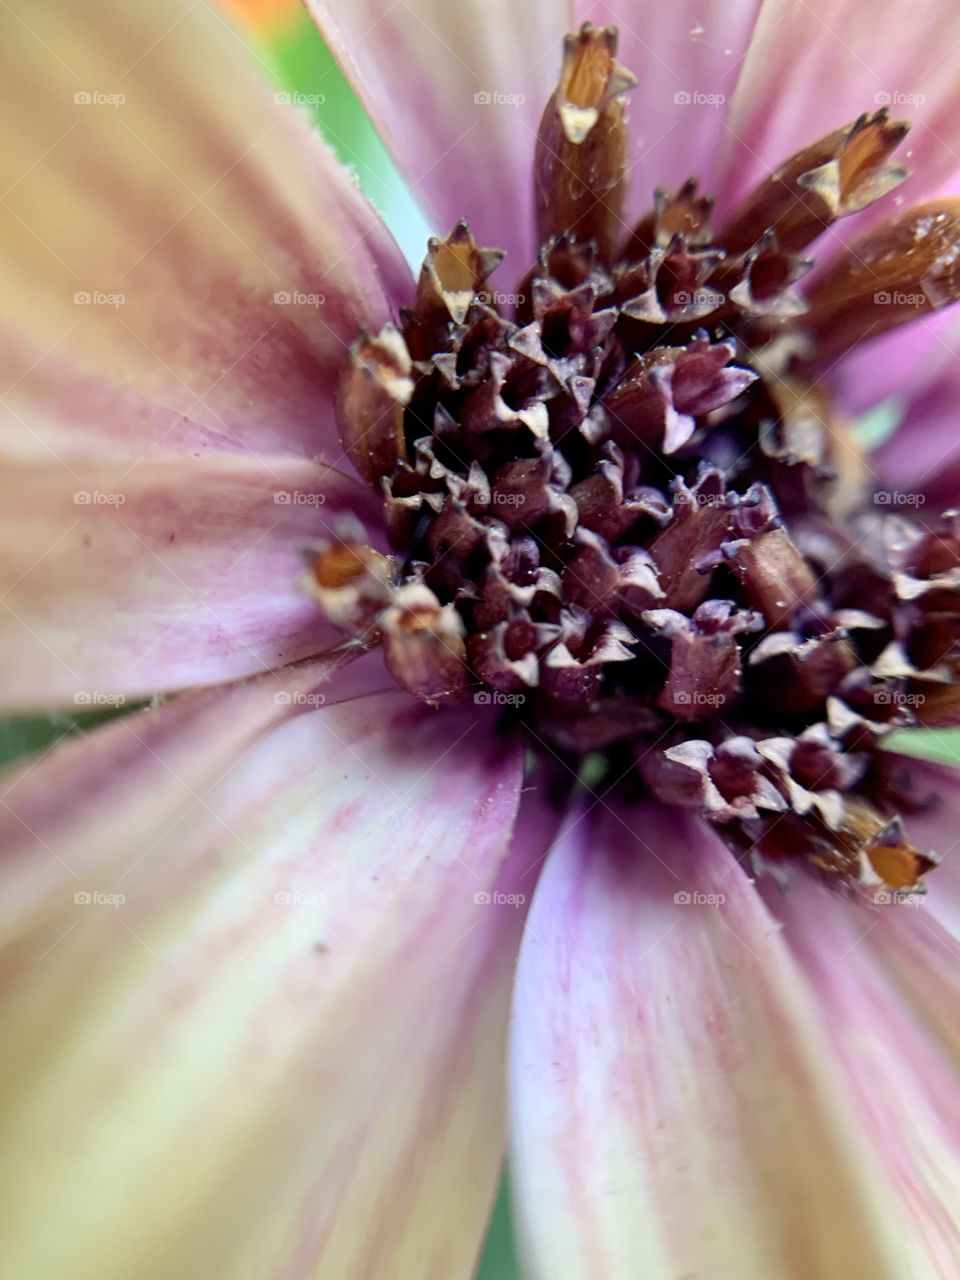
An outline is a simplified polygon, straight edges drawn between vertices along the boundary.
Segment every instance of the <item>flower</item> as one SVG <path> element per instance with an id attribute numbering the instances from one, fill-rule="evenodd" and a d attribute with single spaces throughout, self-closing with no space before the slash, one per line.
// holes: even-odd
<path id="1" fill-rule="evenodd" d="M 956 1271 L 956 868 L 947 858 L 918 894 L 927 852 L 953 844 L 960 794 L 953 772 L 875 749 L 890 725 L 951 716 L 956 537 L 935 506 L 957 483 L 949 409 L 957 377 L 940 306 L 954 297 L 952 204 L 884 229 L 902 134 L 882 108 L 917 98 L 910 185 L 935 199 L 950 170 L 952 8 L 864 25 L 863 10 L 768 4 L 700 11 L 599 6 L 622 38 L 592 27 L 569 39 L 557 97 L 554 49 L 575 18 L 557 5 L 310 5 L 440 226 L 416 290 L 383 224 L 290 104 L 273 98 L 221 16 L 205 4 L 51 4 L 4 16 L 10 142 L 3 159 L 5 441 L 1 687 L 7 708 L 111 705 L 174 693 L 14 768 L 2 786 L 3 1236 L 17 1276 L 468 1276 L 473 1268 L 503 1156 L 505 1054 L 520 1235 L 531 1274 L 547 1277 L 949 1275 Z M 872 511 L 863 561 L 834 550 L 863 517 L 861 457 L 823 391 L 852 412 L 899 397 L 903 424 L 868 465 L 895 512 Z M 612 747 L 661 722 L 675 739 L 630 791 L 611 785 Z M 759 626 L 773 675 L 732 736 L 716 728 L 727 699 L 742 703 Z M 623 249 L 615 212 L 657 181 L 671 185 Z M 634 529 L 692 520 L 696 534 L 667 557 Z M 641 633 L 668 674 L 620 686 Z M 534 224 L 557 240 L 525 283 L 495 262 L 535 262 Z M 820 137 L 816 165 L 798 163 L 751 197 L 766 172 Z M 801 284 L 810 230 L 826 231 L 825 268 Z M 762 876 L 720 836 L 738 833 L 782 876 Z M 727 248 L 707 236 L 701 190 L 714 190 Z M 590 352 L 613 358 L 627 331 L 630 362 L 605 381 Z M 629 472 L 642 444 L 655 482 Z M 902 518 L 927 498 L 929 530 Z M 620 708 L 633 728 L 610 738 Z"/>

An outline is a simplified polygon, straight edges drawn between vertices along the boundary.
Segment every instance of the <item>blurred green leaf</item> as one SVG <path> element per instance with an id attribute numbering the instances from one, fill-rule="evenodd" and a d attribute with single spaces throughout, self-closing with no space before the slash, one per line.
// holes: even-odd
<path id="1" fill-rule="evenodd" d="M 25 756 L 37 753 L 54 746 L 61 740 L 89 730 L 106 721 L 138 709 L 141 703 L 125 706 L 121 709 L 109 708 L 87 712 L 53 714 L 45 716 L 13 717 L 0 720 L 0 767 L 6 766 Z"/>
<path id="2" fill-rule="evenodd" d="M 960 766 L 960 729 L 904 729 L 890 735 L 884 744 L 887 749 L 949 765 Z"/>
<path id="3" fill-rule="evenodd" d="M 501 1184 L 490 1223 L 486 1245 L 477 1275 L 475 1280 L 519 1280 L 521 1274 L 517 1258 L 513 1222 L 511 1210 L 508 1178 L 505 1176 Z"/>
<path id="4" fill-rule="evenodd" d="M 879 403 L 863 414 L 851 424 L 861 447 L 868 450 L 879 448 L 894 432 L 902 419 L 904 407 L 900 399 L 892 397 Z"/>
<path id="5" fill-rule="evenodd" d="M 277 82 L 312 116 L 342 162 L 355 173 L 361 187 L 385 219 L 411 265 L 418 266 L 426 250 L 426 238 L 432 232 L 412 194 L 385 149 L 367 115 L 309 18 L 305 14 L 302 21 L 288 26 L 267 43 L 262 38 L 256 42 L 272 66 Z"/>

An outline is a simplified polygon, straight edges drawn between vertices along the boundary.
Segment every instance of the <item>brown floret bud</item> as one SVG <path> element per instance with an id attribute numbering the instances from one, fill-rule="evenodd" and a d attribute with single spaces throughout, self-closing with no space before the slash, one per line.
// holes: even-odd
<path id="1" fill-rule="evenodd" d="M 565 38 L 563 63 L 558 86 L 544 110 L 538 134 L 535 161 L 535 189 L 537 224 L 541 242 L 566 231 L 582 241 L 595 240 L 604 260 L 610 260 L 623 230 L 621 219 L 627 142 L 626 115 L 621 95 L 636 83 L 635 77 L 616 61 L 617 35 L 615 28 L 597 29 L 587 22 L 578 33 Z"/>

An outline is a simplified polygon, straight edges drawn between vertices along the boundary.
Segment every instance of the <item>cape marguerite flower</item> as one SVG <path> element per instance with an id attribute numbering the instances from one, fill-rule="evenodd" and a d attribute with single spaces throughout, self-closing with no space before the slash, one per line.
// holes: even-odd
<path id="1" fill-rule="evenodd" d="M 470 1276 L 484 1233 L 511 1116 L 513 1180 L 524 1261 L 534 1277 L 926 1278 L 957 1275 L 957 979 L 960 879 L 952 861 L 924 876 L 956 840 L 960 793 L 955 774 L 892 753 L 892 729 L 956 722 L 960 527 L 945 510 L 957 486 L 956 365 L 943 310 L 958 294 L 958 205 L 945 197 L 955 158 L 960 9 L 781 3 L 646 4 L 314 2 L 310 7 L 438 228 L 416 286 L 384 225 L 306 122 L 264 84 L 223 16 L 204 2 L 4 7 L 3 376 L 2 692 L 8 711 L 158 700 L 16 768 L 3 782 L 1 1215 L 6 1269 L 19 1280 L 303 1276 L 335 1280 Z M 870 457 L 849 422 L 868 407 L 900 426 Z"/>

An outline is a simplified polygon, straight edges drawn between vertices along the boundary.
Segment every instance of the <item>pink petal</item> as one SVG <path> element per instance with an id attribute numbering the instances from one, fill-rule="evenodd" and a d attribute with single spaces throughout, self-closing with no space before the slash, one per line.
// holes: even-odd
<path id="1" fill-rule="evenodd" d="M 903 1241 L 895 1203 L 861 1156 L 829 1051 L 798 971 L 751 883 L 715 834 L 685 815 L 644 807 L 615 814 L 578 822 L 551 852 L 533 903 L 519 963 L 511 1060 L 515 1174 L 520 1219 L 532 1276 L 559 1279 L 702 1276 L 715 1280 L 759 1280 L 858 1275 L 906 1276 Z M 715 896 L 683 903 L 676 894 Z"/>
<path id="2" fill-rule="evenodd" d="M 960 399 L 960 323 L 956 315 L 930 317 L 942 322 L 915 335 L 908 330 L 899 348 L 878 352 L 875 357 L 869 350 L 853 375 L 854 387 L 863 386 L 885 355 L 888 367 L 901 373 L 902 420 L 894 433 L 870 461 L 871 469 L 888 489 L 919 490 L 950 505 L 956 505 L 960 475 L 960 445 L 955 421 Z"/>
<path id="3" fill-rule="evenodd" d="M 878 911 L 844 901 L 803 875 L 785 893 L 765 884 L 765 897 L 773 915 L 785 923 L 784 935 L 817 997 L 823 1028 L 845 1077 L 843 1094 L 890 1185 L 908 1225 L 908 1236 L 917 1249 L 914 1275 L 947 1276 L 960 1273 L 960 1231 L 956 1213 L 960 1174 L 960 1094 L 957 1064 L 949 1060 L 922 1021 L 894 986 L 875 952 L 884 947 L 885 928 L 892 915 L 902 915 L 904 924 L 922 929 L 916 911 L 905 904 Z"/>
<path id="4" fill-rule="evenodd" d="M 204 816 L 203 794 L 266 732 L 290 718 L 358 696 L 395 691 L 375 651 L 358 659 L 347 650 L 337 649 L 317 658 L 226 686 L 184 694 L 162 704 L 112 720 L 89 733 L 61 739 L 40 756 L 29 759 L 0 775 L 0 872 L 6 880 L 0 906 L 0 939 L 8 938 L 66 886 L 81 888 L 85 880 L 112 876 L 116 857 L 133 846 L 148 850 L 163 832 Z"/>
<path id="5" fill-rule="evenodd" d="M 132 6 L 120 0 L 94 0 L 90 5 L 44 4 L 22 19 L 8 7 L 0 18 L 7 68 L 2 89 L 5 116 L 17 122 L 0 161 L 0 265 L 6 288 L 0 310 L 0 386 L 3 390 L 2 449 L 26 458 L 179 455 L 199 449 L 318 455 L 335 464 L 340 456 L 329 397 L 345 349 L 362 323 L 379 325 L 411 283 L 391 236 L 329 151 L 293 108 L 279 104 L 240 40 L 213 5 L 172 0 Z"/>
<path id="6" fill-rule="evenodd" d="M 446 234 L 460 217 L 466 217 L 479 243 L 508 251 L 501 288 L 508 289 L 533 264 L 535 252 L 532 197 L 534 145 L 540 116 L 559 74 L 563 35 L 572 22 L 568 0 L 455 0 L 421 0 L 415 5 L 379 0 L 306 0 L 319 27 L 438 232 Z"/>
<path id="7" fill-rule="evenodd" d="M 906 326 L 865 342 L 852 350 L 830 372 L 829 380 L 839 403 L 847 413 L 860 414 L 891 398 L 897 398 L 903 408 L 904 420 L 914 400 L 923 396 L 929 384 L 934 381 L 956 340 L 957 316 L 951 309 L 946 308 L 919 318 Z"/>
<path id="8" fill-rule="evenodd" d="M 201 459 L 84 464 L 72 467 L 24 465 L 0 474 L 0 697 L 6 708 L 31 708 L 65 704 L 96 705 L 108 695 L 132 699 L 164 690 L 221 681 L 296 660 L 333 643 L 333 633 L 299 584 L 306 568 L 301 553 L 313 538 L 328 535 L 337 512 L 350 509 L 376 526 L 376 498 L 359 482 L 311 462 L 209 454 Z"/>
<path id="9" fill-rule="evenodd" d="M 2 998 L 6 1032 L 0 1057 L 7 1135 L 0 1173 L 5 1261 L 13 1274 L 104 1280 L 181 1275 L 274 1277 L 467 1276 L 474 1263 L 502 1157 L 502 1064 L 510 981 L 523 913 L 514 903 L 482 896 L 510 895 L 538 849 L 506 848 L 519 796 L 522 754 L 516 746 L 479 735 L 473 713 L 439 715 L 393 695 L 347 702 L 289 722 L 263 737 L 190 805 L 186 778 L 179 808 L 162 820 L 143 847 L 140 788 L 117 789 L 103 776 L 94 823 L 60 839 L 45 824 L 36 834 L 36 858 L 46 842 L 67 861 L 78 842 L 105 842 L 99 879 L 64 882 L 47 897 L 45 919 L 3 951 Z M 137 815 L 128 839 L 108 807 Z"/>
<path id="10" fill-rule="evenodd" d="M 598 4 L 575 0 L 577 21 L 589 20 L 599 25 L 616 25 L 620 32 L 619 60 L 638 77 L 638 86 L 628 94 L 630 123 L 629 182 L 626 219 L 631 226 L 651 205 L 655 187 L 675 189 L 691 176 L 699 178 L 702 192 L 713 194 L 718 152 L 726 137 L 725 119 L 760 6 L 760 0 L 678 0 L 666 5 L 638 5 L 630 0 L 603 0 Z"/>
<path id="11" fill-rule="evenodd" d="M 907 908 L 890 912 L 869 940 L 875 961 L 882 965 L 934 1031 L 951 1055 L 955 1065 L 960 1063 L 960 940 L 955 929 L 945 924 L 941 913 L 923 904 L 906 918 Z"/>
<path id="12" fill-rule="evenodd" d="M 929 877 L 929 892 L 924 903 L 928 909 L 923 916 L 933 915 L 950 932 L 960 945 L 960 769 L 900 756 L 898 762 L 905 770 L 914 796 L 919 803 L 927 807 L 909 817 L 910 834 L 914 841 L 930 848 L 940 855 L 941 863 Z"/>
<path id="13" fill-rule="evenodd" d="M 957 133 L 956 122 L 960 96 L 951 50 L 960 38 L 960 9 L 950 0 L 936 0 L 920 9 L 906 0 L 889 0 L 879 21 L 875 12 L 859 4 L 827 0 L 798 4 L 791 0 L 764 0 L 727 118 L 728 134 L 718 193 L 724 210 L 798 149 L 863 113 L 888 103 L 895 118 L 910 118 L 915 127 L 903 150 L 912 175 L 897 194 L 908 203 L 917 203 L 956 168 Z"/>
<path id="14" fill-rule="evenodd" d="M 954 1062 L 960 1065 L 960 840 L 960 775 L 957 770 L 914 760 L 902 761 L 917 800 L 931 801 L 929 812 L 909 816 L 909 832 L 914 842 L 941 855 L 942 863 L 928 878 L 928 894 L 915 905 L 884 911 L 866 939 L 877 963 L 886 968 L 953 1056 Z"/>

